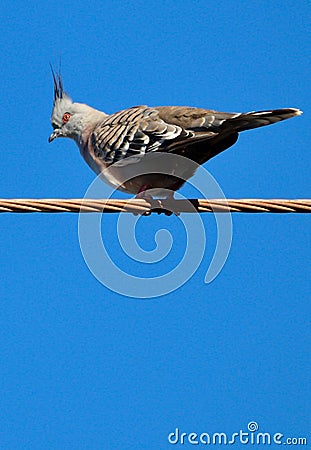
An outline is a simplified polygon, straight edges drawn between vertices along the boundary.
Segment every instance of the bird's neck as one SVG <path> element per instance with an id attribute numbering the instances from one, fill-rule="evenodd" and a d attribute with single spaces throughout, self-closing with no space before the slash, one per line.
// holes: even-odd
<path id="1" fill-rule="evenodd" d="M 79 125 L 79 131 L 74 137 L 74 139 L 80 149 L 84 148 L 88 141 L 90 135 L 99 123 L 103 121 L 108 115 L 103 112 L 97 110 L 92 108 L 81 118 L 81 122 Z"/>

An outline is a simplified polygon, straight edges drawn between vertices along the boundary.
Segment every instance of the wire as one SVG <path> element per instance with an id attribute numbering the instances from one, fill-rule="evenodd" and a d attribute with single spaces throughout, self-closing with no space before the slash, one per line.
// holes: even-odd
<path id="1" fill-rule="evenodd" d="M 311 199 L 298 199 L 294 200 L 282 199 L 201 199 L 179 200 L 132 199 L 128 200 L 114 199 L 0 199 L 0 213 L 31 213 L 35 212 L 48 213 L 58 213 L 62 212 L 79 213 L 87 213 L 96 212 L 111 213 L 128 212 L 136 214 L 147 215 L 153 212 L 160 214 L 163 213 L 167 215 L 176 214 L 183 212 L 211 212 L 224 213 L 228 212 L 253 213 L 311 213 Z"/>

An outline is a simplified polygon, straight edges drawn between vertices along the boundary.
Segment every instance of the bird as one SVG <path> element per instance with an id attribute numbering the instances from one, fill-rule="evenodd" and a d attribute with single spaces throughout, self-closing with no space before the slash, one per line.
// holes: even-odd
<path id="1" fill-rule="evenodd" d="M 230 113 L 189 106 L 166 106 L 150 107 L 142 105 L 125 109 L 109 115 L 85 104 L 73 102 L 63 87 L 62 75 L 55 73 L 52 68 L 54 87 L 54 100 L 51 121 L 54 130 L 49 137 L 49 143 L 60 137 L 72 138 L 76 143 L 82 156 L 91 169 L 105 181 L 116 189 L 134 195 L 138 198 L 149 198 L 164 193 L 164 198 L 173 198 L 174 194 L 195 172 L 198 167 L 236 143 L 240 132 L 268 125 L 300 115 L 302 111 L 296 108 L 286 108 L 240 113 Z M 185 165 L 179 161 L 186 161 Z"/>

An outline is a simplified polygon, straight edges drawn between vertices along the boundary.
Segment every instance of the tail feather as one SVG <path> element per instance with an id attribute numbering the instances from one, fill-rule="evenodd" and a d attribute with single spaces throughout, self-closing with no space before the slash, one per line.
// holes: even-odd
<path id="1" fill-rule="evenodd" d="M 237 114 L 228 119 L 223 122 L 222 127 L 225 128 L 229 128 L 238 132 L 247 130 L 276 123 L 277 122 L 301 115 L 302 111 L 298 109 L 294 108 L 286 108 L 282 109 L 279 109 L 263 111 L 250 112 Z"/>

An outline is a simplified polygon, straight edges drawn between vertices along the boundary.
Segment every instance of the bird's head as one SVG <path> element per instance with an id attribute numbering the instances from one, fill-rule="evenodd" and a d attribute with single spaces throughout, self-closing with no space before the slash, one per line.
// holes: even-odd
<path id="1" fill-rule="evenodd" d="M 52 68 L 52 72 L 54 84 L 54 101 L 51 119 L 51 123 L 53 127 L 54 131 L 49 137 L 49 142 L 50 142 L 59 137 L 65 137 L 74 139 L 79 144 L 81 141 L 81 137 L 84 129 L 91 117 L 96 110 L 84 104 L 73 102 L 69 96 L 64 92 L 62 78 L 60 74 L 55 74 Z"/>

